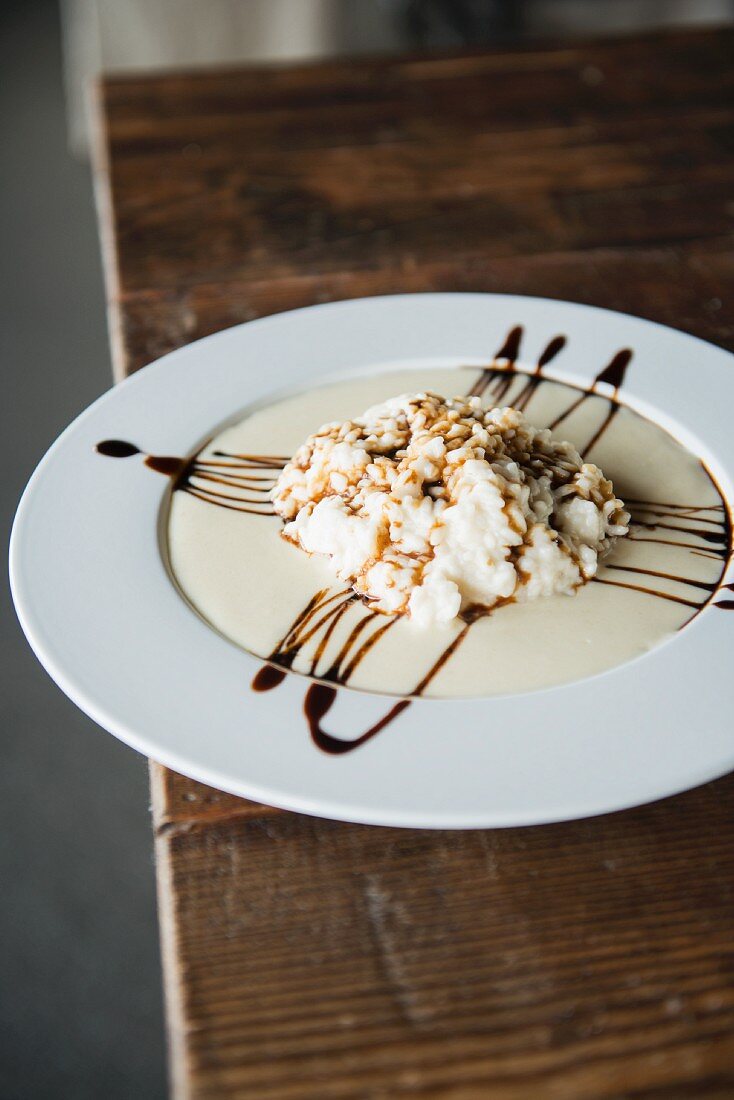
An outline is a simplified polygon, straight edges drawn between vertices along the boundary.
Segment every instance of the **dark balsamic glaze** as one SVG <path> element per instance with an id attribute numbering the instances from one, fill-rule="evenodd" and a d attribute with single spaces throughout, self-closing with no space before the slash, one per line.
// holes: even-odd
<path id="1" fill-rule="evenodd" d="M 631 528 L 655 531 L 659 529 L 686 533 L 709 544 L 704 547 L 690 542 L 631 534 L 628 541 L 656 543 L 679 546 L 690 550 L 699 556 L 728 559 L 730 555 L 731 529 L 729 514 L 723 505 L 697 506 L 677 506 L 668 504 L 640 503 L 630 501 Z M 671 519 L 697 525 L 683 527 L 662 521 Z M 715 514 L 703 516 L 703 512 Z"/>
<path id="2" fill-rule="evenodd" d="M 599 383 L 604 383 L 613 387 L 615 391 L 619 390 L 623 384 L 627 368 L 633 356 L 633 352 L 629 349 L 623 349 L 616 353 L 610 362 L 595 379 L 592 388 L 593 390 Z"/>
<path id="3" fill-rule="evenodd" d="M 309 686 L 304 701 L 304 711 L 312 740 L 317 747 L 329 754 L 343 754 L 358 748 L 383 730 L 396 718 L 411 705 L 412 698 L 404 698 L 395 703 L 382 717 L 359 736 L 353 739 L 345 739 L 329 733 L 322 728 L 321 722 L 332 706 L 336 698 L 337 689 L 326 684 L 315 683 Z M 454 639 L 443 651 L 429 671 L 411 693 L 411 697 L 419 697 L 461 644 L 471 624 L 467 622 Z M 391 619 L 389 625 L 396 620 Z"/>
<path id="4" fill-rule="evenodd" d="M 698 611 L 700 610 L 702 605 L 698 602 L 650 588 L 646 586 L 636 585 L 620 581 L 614 581 L 596 576 L 591 580 L 595 583 L 617 587 L 639 592 L 669 601 L 691 607 Z"/>
<path id="5" fill-rule="evenodd" d="M 147 455 L 144 460 L 144 464 L 152 470 L 161 474 L 172 478 L 176 484 L 177 489 L 179 480 L 185 476 L 189 464 L 187 460 L 172 456 L 163 456 Z"/>
<path id="6" fill-rule="evenodd" d="M 283 456 L 269 456 L 232 453 L 216 450 L 211 457 L 202 457 L 200 452 L 190 463 L 186 471 L 186 475 L 178 487 L 203 502 L 228 510 L 253 515 L 275 517 L 271 501 L 271 493 L 279 473 L 290 459 Z"/>
<path id="7" fill-rule="evenodd" d="M 728 534 L 726 530 L 711 531 L 692 526 L 679 526 L 666 523 L 646 522 L 633 517 L 630 526 L 650 530 L 667 530 L 696 536 L 708 543 L 726 546 L 728 542 Z"/>
<path id="8" fill-rule="evenodd" d="M 694 543 L 690 543 L 682 541 L 659 538 L 628 535 L 626 540 L 629 542 L 652 543 L 664 546 L 671 546 L 690 550 L 695 555 L 711 559 L 724 558 L 728 556 L 728 547 L 701 547 Z"/>
<path id="9" fill-rule="evenodd" d="M 630 349 L 623 349 L 616 353 L 610 362 L 596 377 L 589 388 L 583 392 L 558 416 L 548 426 L 550 430 L 554 430 L 583 404 L 590 396 L 604 396 L 597 393 L 597 386 L 602 383 L 613 386 L 613 394 L 607 397 L 609 408 L 600 426 L 585 446 L 578 450 L 584 459 L 609 428 L 619 409 L 620 405 L 618 394 L 633 354 Z"/>
<path id="10" fill-rule="evenodd" d="M 694 513 L 709 511 L 725 511 L 725 506 L 722 504 L 708 505 L 702 506 L 696 505 L 662 502 L 626 497 L 626 503 L 631 505 L 646 506 L 653 508 L 674 509 Z"/>
<path id="11" fill-rule="evenodd" d="M 521 374 L 516 368 L 516 362 L 520 352 L 523 330 L 521 326 L 515 326 L 508 334 L 503 344 L 493 357 L 492 365 L 484 369 L 469 393 L 470 396 L 483 396 L 488 393 L 492 384 L 497 383 L 490 396 L 496 405 L 504 400 L 516 376 Z M 525 410 L 530 400 L 543 378 L 543 369 L 549 363 L 562 351 L 566 344 L 566 336 L 558 335 L 552 339 L 540 355 L 533 373 L 525 376 L 527 380 L 524 387 L 514 400 L 513 405 L 521 411 Z M 499 366 L 501 360 L 503 365 Z"/>
<path id="12" fill-rule="evenodd" d="M 629 499 L 628 503 L 631 509 L 630 531 L 666 531 L 679 532 L 702 541 L 696 542 L 629 533 L 627 541 L 651 543 L 688 549 L 692 555 L 722 562 L 721 574 L 717 582 L 703 582 L 680 574 L 668 573 L 638 567 L 609 564 L 605 568 L 670 580 L 686 586 L 699 588 L 708 593 L 700 602 L 688 601 L 682 597 L 643 586 L 631 585 L 596 577 L 598 582 L 635 589 L 654 596 L 694 607 L 694 615 L 681 625 L 686 626 L 706 605 L 714 600 L 716 594 L 723 587 L 720 583 L 732 554 L 732 530 L 728 511 L 723 503 L 715 505 L 681 505 L 654 501 Z M 663 522 L 668 519 L 688 520 L 685 526 Z"/>
<path id="13" fill-rule="evenodd" d="M 265 692 L 273 689 L 279 685 L 285 678 L 287 674 L 286 670 L 269 664 L 265 664 L 254 677 L 251 685 L 253 690 L 257 692 Z"/>
<path id="14" fill-rule="evenodd" d="M 608 563 L 604 568 L 620 571 L 629 572 L 664 579 L 666 579 L 686 585 L 703 589 L 710 592 L 716 591 L 719 586 L 718 582 L 706 582 L 666 572 L 620 564 Z"/>
<path id="15" fill-rule="evenodd" d="M 229 510 L 255 515 L 275 516 L 269 496 L 279 472 L 290 459 L 281 456 L 235 455 L 216 450 L 216 458 L 202 458 L 200 453 L 190 459 L 172 456 L 144 455 L 144 464 L 154 471 L 171 478 L 173 491 L 182 491 L 206 503 Z M 136 445 L 120 440 L 105 440 L 96 445 L 97 452 L 107 457 L 126 458 L 143 453 Z M 212 483 L 231 491 L 223 492 L 221 488 L 212 488 Z"/>
<path id="16" fill-rule="evenodd" d="M 734 610 L 734 600 L 730 599 L 725 599 L 713 603 L 713 606 L 725 610 Z M 720 590 L 730 591 L 734 591 L 734 583 L 730 583 L 725 585 L 722 585 Z"/>
<path id="17" fill-rule="evenodd" d="M 315 745 L 325 753 L 342 755 L 361 746 L 382 730 L 410 705 L 411 698 L 401 699 L 381 718 L 353 740 L 339 737 L 324 730 L 320 723 L 334 703 L 338 687 L 346 686 L 357 667 L 372 648 L 397 621 L 398 616 L 387 616 L 371 609 L 350 590 L 342 590 L 335 593 L 323 588 L 316 593 L 300 613 L 281 641 L 270 654 L 268 662 L 256 675 L 252 683 L 253 690 L 264 691 L 277 687 L 303 648 L 319 631 L 324 630 L 311 662 L 309 675 L 314 675 L 327 644 L 339 620 L 351 606 L 360 605 L 363 615 L 347 636 L 330 666 L 319 678 L 325 682 L 311 684 L 307 690 L 304 702 L 304 710 L 310 733 Z M 471 624 L 466 623 L 410 695 L 419 697 L 462 642 Z M 378 620 L 382 620 L 366 639 L 357 647 L 357 643 L 369 626 Z"/>
<path id="18" fill-rule="evenodd" d="M 494 356 L 495 361 L 505 359 L 511 364 L 517 360 L 520 350 L 523 333 L 523 327 L 519 325 L 512 328 L 509 332 L 504 343 Z"/>
<path id="19" fill-rule="evenodd" d="M 633 354 L 630 349 L 620 349 L 596 377 L 589 388 L 581 392 L 562 413 L 557 416 L 548 426 L 552 431 L 571 415 L 591 396 L 605 396 L 597 391 L 599 385 L 611 386 L 614 392 L 607 397 L 609 408 L 601 425 L 580 452 L 585 457 L 599 441 L 616 416 L 620 404 L 618 394 Z M 505 341 L 493 358 L 492 365 L 484 369 L 470 391 L 470 396 L 490 396 L 495 404 L 500 404 L 508 393 L 516 376 L 522 372 L 517 371 L 516 362 L 520 352 L 523 331 L 521 326 L 516 326 L 510 330 Z M 566 339 L 563 335 L 552 339 L 539 358 L 534 372 L 528 376 L 524 386 L 513 402 L 515 408 L 524 411 L 543 378 L 543 368 L 565 348 Z"/>
<path id="20" fill-rule="evenodd" d="M 125 441 L 112 439 L 102 441 L 96 445 L 96 451 L 104 456 L 116 458 L 126 458 L 141 453 L 139 448 L 133 444 Z"/>
<path id="21" fill-rule="evenodd" d="M 492 394 L 495 400 L 499 400 L 507 391 L 512 383 L 515 372 L 515 366 L 520 350 L 523 333 L 523 326 L 515 326 L 509 332 L 503 344 L 493 357 L 491 366 L 482 370 L 478 380 L 469 392 L 469 396 L 483 396 L 495 380 L 499 380 L 499 393 Z M 504 366 L 499 368 L 496 364 L 501 360 L 507 361 Z"/>
<path id="22" fill-rule="evenodd" d="M 379 720 L 358 737 L 350 740 L 335 736 L 322 729 L 321 721 L 332 707 L 337 695 L 337 689 L 326 684 L 314 683 L 309 686 L 304 701 L 304 711 L 312 740 L 317 747 L 329 755 L 341 755 L 359 748 L 380 732 L 411 704 L 409 699 L 400 700 Z"/>
<path id="23" fill-rule="evenodd" d="M 251 466 L 256 465 L 266 468 L 270 468 L 280 470 L 290 461 L 290 456 L 256 455 L 231 453 L 220 450 L 216 450 L 212 453 L 218 457 L 222 457 L 243 462 Z"/>
<path id="24" fill-rule="evenodd" d="M 513 401 L 514 407 L 520 411 L 525 411 L 530 401 L 543 379 L 543 369 L 549 363 L 562 351 L 566 344 L 566 337 L 560 335 L 553 338 L 546 347 L 539 358 L 534 373 L 528 377 L 524 387 Z"/>
<path id="25" fill-rule="evenodd" d="M 661 518 L 684 519 L 692 518 L 700 523 L 718 526 L 722 524 L 723 520 L 721 517 L 710 518 L 697 514 L 701 510 L 695 509 L 690 509 L 675 511 L 669 510 L 665 507 L 656 507 L 650 506 L 636 509 L 638 515 L 641 512 L 650 516 Z"/>
<path id="26" fill-rule="evenodd" d="M 567 342 L 567 338 L 561 334 L 552 339 L 544 350 L 539 358 L 536 369 L 536 373 L 540 374 L 543 368 L 557 356 L 563 349 Z"/>

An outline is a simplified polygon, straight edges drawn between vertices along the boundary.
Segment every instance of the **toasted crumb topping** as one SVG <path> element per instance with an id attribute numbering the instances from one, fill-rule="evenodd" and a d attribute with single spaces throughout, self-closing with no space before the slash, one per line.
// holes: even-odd
<path id="1" fill-rule="evenodd" d="M 548 429 L 535 429 L 514 407 L 484 409 L 478 397 L 445 398 L 429 392 L 397 396 L 351 420 L 326 424 L 304 442 L 279 477 L 272 495 L 275 511 L 284 518 L 283 536 L 305 551 L 329 555 L 337 573 L 380 612 L 408 614 L 418 626 L 449 622 L 461 614 L 474 616 L 510 599 L 523 601 L 557 593 L 572 594 L 595 575 L 599 559 L 628 528 L 629 514 L 598 466 L 584 462 L 571 443 L 554 440 Z"/>

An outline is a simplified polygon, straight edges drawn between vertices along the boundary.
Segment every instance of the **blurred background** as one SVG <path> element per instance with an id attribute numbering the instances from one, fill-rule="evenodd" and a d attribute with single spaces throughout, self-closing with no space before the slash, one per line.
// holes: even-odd
<path id="1" fill-rule="evenodd" d="M 680 24 L 732 22 L 734 6 L 730 0 L 209 0 L 19 0 L 5 0 L 0 9 L 0 121 L 2 144 L 0 187 L 0 341 L 5 384 L 1 497 L 4 530 L 8 533 L 20 491 L 39 458 L 61 429 L 111 383 L 104 296 L 88 153 L 92 139 L 89 89 L 96 73 L 407 50 L 457 49 L 464 45 L 505 45 L 529 39 L 615 33 Z M 166 1096 L 165 1060 L 146 761 L 96 728 L 68 702 L 41 670 L 20 634 L 4 584 L 0 620 L 3 749 L 0 800 L 2 810 L 0 940 L 0 1097 L 146 1098 Z"/>

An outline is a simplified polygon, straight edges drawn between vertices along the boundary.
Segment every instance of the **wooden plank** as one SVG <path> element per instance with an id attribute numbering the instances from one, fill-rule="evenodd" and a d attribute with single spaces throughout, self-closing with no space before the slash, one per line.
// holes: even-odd
<path id="1" fill-rule="evenodd" d="M 730 230 L 733 172 L 730 148 L 733 72 L 729 61 L 734 34 L 722 32 L 575 46 L 571 49 L 469 58 L 392 61 L 193 77 L 158 77 L 145 83 L 108 80 L 102 90 L 116 164 L 111 183 L 122 293 L 199 283 L 394 266 L 402 258 L 523 254 L 615 243 L 645 244 L 721 234 Z"/>
<path id="2" fill-rule="evenodd" d="M 295 276 L 248 281 L 212 282 L 128 296 L 120 316 L 120 332 L 126 372 L 131 372 L 175 348 L 226 327 L 272 313 L 322 302 L 379 294 L 434 291 L 476 291 L 527 294 L 577 301 L 633 313 L 689 332 L 722 345 L 734 347 L 734 309 L 722 291 L 734 274 L 734 262 L 728 238 L 713 238 L 709 241 L 631 250 L 624 246 L 514 257 L 461 256 L 454 259 L 399 258 L 379 270 L 342 272 L 326 275 L 302 273 Z"/>
<path id="3" fill-rule="evenodd" d="M 177 934 L 175 963 L 168 971 L 182 1009 L 171 1022 L 182 1058 L 180 1095 L 267 1098 L 398 1096 L 521 1098 L 529 1097 L 722 1096 L 734 1085 L 733 891 L 734 778 L 730 777 L 684 796 L 628 813 L 551 827 L 451 834 L 343 825 L 283 813 L 210 822 L 194 818 L 158 832 L 158 859 L 170 881 L 162 907 Z"/>
<path id="4" fill-rule="evenodd" d="M 166 768 L 152 764 L 151 769 L 152 802 L 157 811 L 155 824 L 158 835 L 170 832 L 185 832 L 196 825 L 215 823 L 237 816 L 245 817 L 262 816 L 281 812 L 274 808 L 239 798 L 186 778 Z"/>
<path id="5" fill-rule="evenodd" d="M 151 770 L 172 1077 L 177 1098 L 358 1098 L 414 1096 L 460 1100 L 729 1098 L 734 1092 L 733 777 L 636 811 L 543 828 L 460 834 L 379 829 L 326 822 L 274 810 L 209 789 L 152 764 Z M 232 323 L 314 302 L 388 292 L 436 290 L 496 290 L 566 298 L 638 313 L 734 348 L 734 312 L 724 289 L 732 271 L 732 31 L 707 31 L 525 50 L 106 80 L 102 89 L 105 132 L 97 167 L 118 371 L 127 374 L 164 352 Z"/>

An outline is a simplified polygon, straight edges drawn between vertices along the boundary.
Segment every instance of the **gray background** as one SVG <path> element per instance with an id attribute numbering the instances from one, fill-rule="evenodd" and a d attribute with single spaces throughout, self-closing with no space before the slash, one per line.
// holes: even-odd
<path id="1" fill-rule="evenodd" d="M 20 634 L 4 583 L 0 613 L 2 760 L 0 776 L 0 1098 L 103 1099 L 165 1096 L 164 1049 L 146 760 L 104 734 L 63 696 L 41 669 Z M 0 9 L 0 363 L 3 374 L 2 476 L 0 487 L 3 532 L 8 532 L 19 494 L 38 459 L 60 430 L 111 382 L 96 224 L 88 168 L 67 155 L 56 4 L 8 2 Z"/>

